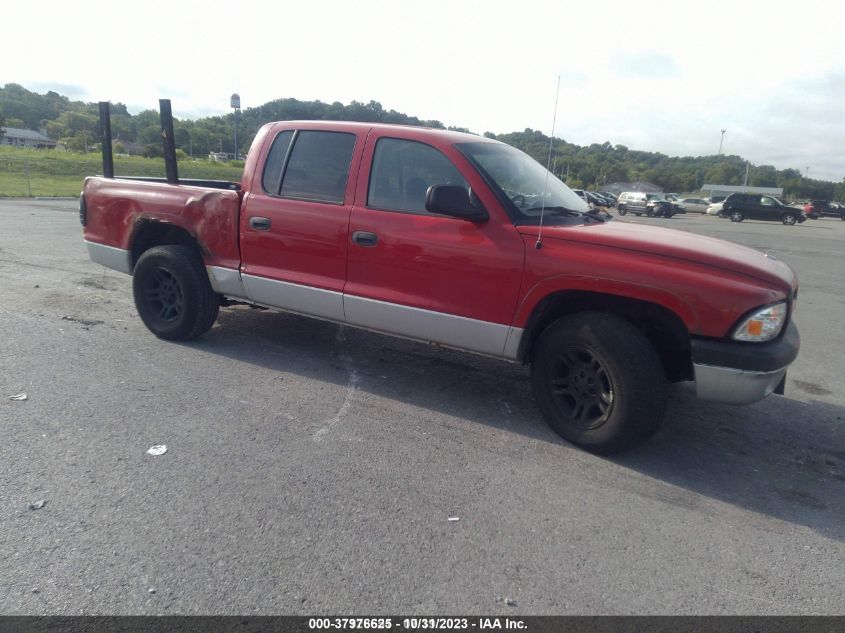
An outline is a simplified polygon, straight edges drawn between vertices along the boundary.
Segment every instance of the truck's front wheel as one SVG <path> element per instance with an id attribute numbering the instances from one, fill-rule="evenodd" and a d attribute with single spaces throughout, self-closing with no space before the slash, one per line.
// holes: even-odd
<path id="1" fill-rule="evenodd" d="M 535 344 L 531 367 L 533 390 L 544 417 L 554 431 L 573 444 L 595 453 L 612 454 L 632 448 L 656 433 L 663 418 L 666 396 L 666 380 L 662 364 L 654 348 L 641 332 L 629 322 L 614 315 L 595 312 L 582 312 L 561 318 L 546 329 Z"/>
<path id="2" fill-rule="evenodd" d="M 189 247 L 177 245 L 166 245 L 152 248 L 143 253 L 136 264 L 133 275 L 133 291 L 136 308 L 142 320 L 149 330 L 161 338 L 171 340 L 187 340 L 198 337 L 211 328 L 217 317 L 219 309 L 219 297 L 211 288 L 208 277 L 199 254 Z"/>

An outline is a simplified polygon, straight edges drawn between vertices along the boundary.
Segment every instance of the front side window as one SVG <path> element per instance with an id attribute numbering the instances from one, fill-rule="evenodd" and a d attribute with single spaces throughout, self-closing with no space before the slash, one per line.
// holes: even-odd
<path id="1" fill-rule="evenodd" d="M 776 206 L 776 204 L 773 198 L 767 196 L 763 196 L 765 197 L 762 197 L 762 205 L 765 206 Z"/>
<path id="2" fill-rule="evenodd" d="M 349 133 L 314 131 L 301 131 L 296 135 L 287 165 L 284 170 L 279 195 L 288 198 L 337 204 L 343 203 L 351 160 L 357 136 Z"/>
<path id="3" fill-rule="evenodd" d="M 435 148 L 420 142 L 390 138 L 380 138 L 376 144 L 371 172 L 367 201 L 368 207 L 419 214 L 429 214 L 425 207 L 426 195 L 429 187 L 436 185 L 454 185 L 468 188 L 468 184 L 451 161 Z"/>

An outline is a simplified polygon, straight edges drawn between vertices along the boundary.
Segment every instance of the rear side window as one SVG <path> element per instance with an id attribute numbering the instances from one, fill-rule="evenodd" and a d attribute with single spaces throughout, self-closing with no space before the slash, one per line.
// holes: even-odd
<path id="1" fill-rule="evenodd" d="M 274 141 L 269 152 L 266 160 L 262 177 L 262 186 L 266 193 L 273 195 L 278 195 L 281 183 L 282 170 L 284 165 L 284 161 L 294 132 L 289 130 L 279 134 Z"/>
<path id="2" fill-rule="evenodd" d="M 281 187 L 277 194 L 265 186 L 268 193 L 288 198 L 336 204 L 343 203 L 351 160 L 357 136 L 347 133 L 315 131 L 300 131 L 295 136 L 286 166 L 282 165 Z M 275 141 L 265 167 L 265 179 L 270 168 L 269 163 L 277 158 L 272 154 L 275 149 Z M 272 187 L 274 181 L 271 176 L 267 183 Z M 282 143 L 280 134 L 276 141 Z"/>
<path id="3" fill-rule="evenodd" d="M 380 138 L 376 144 L 370 178 L 367 202 L 368 207 L 419 214 L 429 214 L 425 207 L 426 192 L 430 186 L 443 184 L 456 185 L 468 188 L 468 184 L 451 161 L 435 148 L 420 142 L 389 138 Z"/>

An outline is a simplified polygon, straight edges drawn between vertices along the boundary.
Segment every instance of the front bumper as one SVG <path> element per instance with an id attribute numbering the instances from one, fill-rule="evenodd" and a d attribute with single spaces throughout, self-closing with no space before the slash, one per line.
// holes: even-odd
<path id="1" fill-rule="evenodd" d="M 800 346 L 800 336 L 794 324 L 790 322 L 782 336 L 768 343 L 746 343 L 718 341 L 707 339 L 692 339 L 692 357 L 697 394 L 700 399 L 739 405 L 752 403 L 760 400 L 775 391 L 784 379 L 788 367 L 797 356 Z"/>

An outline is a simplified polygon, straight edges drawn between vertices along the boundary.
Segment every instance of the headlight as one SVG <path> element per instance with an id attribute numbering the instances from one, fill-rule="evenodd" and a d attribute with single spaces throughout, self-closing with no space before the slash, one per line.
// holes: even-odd
<path id="1" fill-rule="evenodd" d="M 737 341 L 758 342 L 768 341 L 778 336 L 786 322 L 787 312 L 787 302 L 781 302 L 761 309 L 745 319 L 740 324 L 733 332 L 732 338 Z"/>

